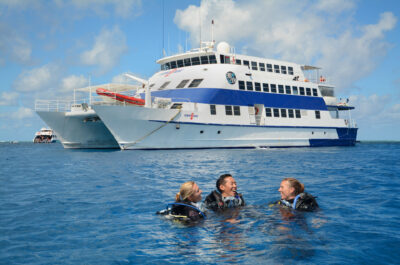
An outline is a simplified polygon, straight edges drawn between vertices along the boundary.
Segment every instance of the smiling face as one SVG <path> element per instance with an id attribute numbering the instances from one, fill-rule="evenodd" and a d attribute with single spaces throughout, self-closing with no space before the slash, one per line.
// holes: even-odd
<path id="1" fill-rule="evenodd" d="M 195 203 L 201 201 L 202 197 L 201 195 L 202 193 L 202 189 L 201 191 L 196 183 L 195 182 L 192 188 L 193 192 L 188 198 L 188 200 Z"/>
<path id="2" fill-rule="evenodd" d="M 281 199 L 286 200 L 290 200 L 295 198 L 294 191 L 296 190 L 292 187 L 291 187 L 289 182 L 285 180 L 283 180 L 280 185 L 280 188 L 277 190 L 279 191 L 281 195 Z"/>
<path id="3" fill-rule="evenodd" d="M 235 196 L 237 191 L 237 185 L 233 177 L 228 177 L 224 179 L 224 181 L 219 187 L 221 191 L 222 196 L 224 197 Z"/>

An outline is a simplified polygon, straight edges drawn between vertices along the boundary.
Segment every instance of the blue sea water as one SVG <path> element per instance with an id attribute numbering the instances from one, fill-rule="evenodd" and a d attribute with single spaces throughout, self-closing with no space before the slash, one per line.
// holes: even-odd
<path id="1" fill-rule="evenodd" d="M 0 147 L 0 264 L 255 264 L 398 264 L 400 257 L 400 143 L 359 143 L 354 147 L 308 148 L 244 150 L 125 151 L 113 150 L 65 150 L 60 144 L 2 143 Z M 188 180 L 195 180 L 203 191 L 203 198 L 214 189 L 216 177 L 225 172 L 232 173 L 238 184 L 238 190 L 244 195 L 247 207 L 220 215 L 209 212 L 206 220 L 195 225 L 184 225 L 154 214 L 172 201 L 181 184 Z M 308 192 L 316 196 L 322 210 L 314 213 L 296 213 L 291 216 L 268 204 L 279 198 L 278 187 L 283 177 L 296 177 L 304 183 Z"/>

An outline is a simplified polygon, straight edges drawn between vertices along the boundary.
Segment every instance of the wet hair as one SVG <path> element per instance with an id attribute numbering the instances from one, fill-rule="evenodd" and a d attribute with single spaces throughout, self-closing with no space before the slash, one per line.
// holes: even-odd
<path id="1" fill-rule="evenodd" d="M 220 189 L 220 185 L 223 185 L 225 183 L 225 179 L 229 177 L 233 177 L 232 176 L 231 174 L 224 174 L 220 176 L 216 182 L 216 186 L 217 190 L 221 193 L 222 191 Z"/>
<path id="2" fill-rule="evenodd" d="M 193 181 L 190 181 L 183 183 L 180 188 L 180 190 L 176 195 L 175 201 L 177 202 L 181 202 L 187 200 L 194 192 L 193 187 L 195 184 L 195 182 Z"/>
<path id="3" fill-rule="evenodd" d="M 303 192 L 304 192 L 305 186 L 304 188 L 304 184 L 303 184 L 296 179 L 294 178 L 286 178 L 282 180 L 285 181 L 287 181 L 289 183 L 290 187 L 293 187 L 294 189 L 294 195 L 297 195 Z"/>

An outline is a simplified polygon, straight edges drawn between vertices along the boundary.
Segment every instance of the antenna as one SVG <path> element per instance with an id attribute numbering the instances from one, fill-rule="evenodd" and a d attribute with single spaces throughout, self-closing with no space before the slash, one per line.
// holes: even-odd
<path id="1" fill-rule="evenodd" d="M 164 0 L 162 2 L 162 33 L 163 31 L 162 38 L 162 52 L 164 57 L 166 56 L 164 44 L 165 42 L 164 37 L 165 39 L 164 35 L 165 29 L 164 21 L 165 23 L 164 12 L 165 14 Z"/>
<path id="2" fill-rule="evenodd" d="M 211 25 L 212 23 L 211 28 L 211 40 L 214 44 L 214 38 L 213 34 L 214 36 L 213 32 L 214 24 L 214 19 L 212 19 L 212 21 Z"/>

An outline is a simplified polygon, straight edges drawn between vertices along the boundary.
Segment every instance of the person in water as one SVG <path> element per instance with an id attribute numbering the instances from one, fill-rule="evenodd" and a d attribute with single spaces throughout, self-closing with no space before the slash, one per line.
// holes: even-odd
<path id="1" fill-rule="evenodd" d="M 222 210 L 228 208 L 232 208 L 245 205 L 245 202 L 243 198 L 242 194 L 237 193 L 237 185 L 235 180 L 231 174 L 224 174 L 219 177 L 216 183 L 216 190 L 212 191 L 206 198 L 204 203 L 206 207 L 215 211 Z"/>
<path id="2" fill-rule="evenodd" d="M 170 215 L 176 219 L 181 219 L 187 221 L 196 221 L 205 217 L 201 201 L 202 197 L 202 191 L 194 181 L 189 181 L 182 184 L 179 191 L 176 195 L 175 199 L 175 203 L 169 204 L 166 210 L 160 211 L 156 214 Z"/>
<path id="3" fill-rule="evenodd" d="M 300 183 L 297 179 L 293 178 L 286 178 L 282 180 L 282 181 L 278 190 L 281 195 L 281 200 L 278 201 L 277 204 L 285 207 L 298 210 L 309 211 L 314 211 L 319 207 L 316 200 L 314 196 L 303 191 L 305 190 L 304 184 Z"/>

